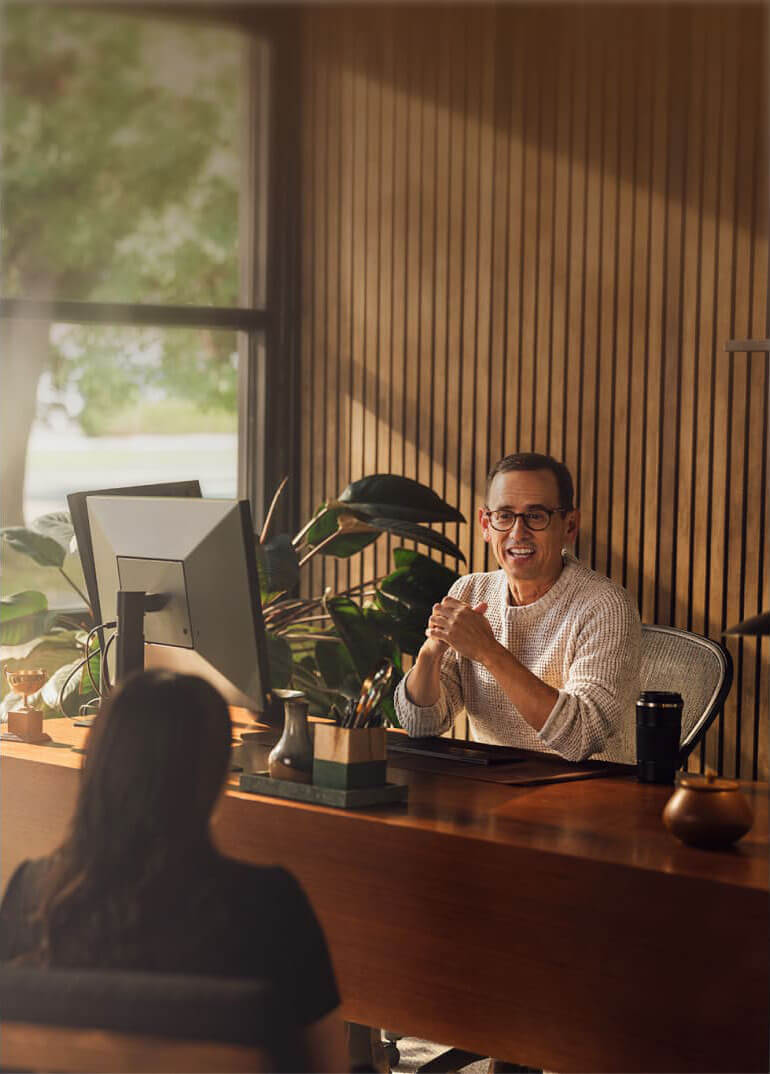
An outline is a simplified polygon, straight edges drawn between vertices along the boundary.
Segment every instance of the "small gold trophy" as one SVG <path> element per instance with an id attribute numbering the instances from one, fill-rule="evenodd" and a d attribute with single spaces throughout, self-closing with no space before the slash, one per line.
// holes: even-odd
<path id="1" fill-rule="evenodd" d="M 28 697 L 40 689 L 48 679 L 47 671 L 41 668 L 28 669 L 6 670 L 7 680 L 13 692 L 23 695 L 23 707 L 8 713 L 7 732 L 3 733 L 2 737 L 10 740 L 38 744 L 50 741 L 50 736 L 43 731 L 43 712 L 29 705 Z"/>

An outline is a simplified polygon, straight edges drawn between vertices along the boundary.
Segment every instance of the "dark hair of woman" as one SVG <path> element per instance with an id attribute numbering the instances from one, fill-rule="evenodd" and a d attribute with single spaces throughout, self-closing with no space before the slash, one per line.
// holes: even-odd
<path id="1" fill-rule="evenodd" d="M 90 732 L 75 813 L 68 835 L 53 859 L 42 894 L 40 946 L 31 959 L 38 964 L 72 964 L 72 951 L 83 966 L 128 963 L 148 907 L 162 902 L 172 915 L 176 899 L 184 897 L 186 868 L 211 851 L 208 822 L 228 770 L 231 741 L 230 715 L 222 696 L 201 678 L 154 670 L 128 678 L 103 707 Z"/>

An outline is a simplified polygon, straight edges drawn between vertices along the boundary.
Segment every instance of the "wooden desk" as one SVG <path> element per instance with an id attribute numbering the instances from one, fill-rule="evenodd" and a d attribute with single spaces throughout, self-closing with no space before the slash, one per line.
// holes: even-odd
<path id="1" fill-rule="evenodd" d="M 659 818 L 669 790 L 614 778 L 538 787 L 512 787 L 393 769 L 390 778 L 410 783 L 409 806 L 352 813 L 232 792 L 227 796 L 215 827 L 224 850 L 245 860 L 282 862 L 301 879 L 322 921 L 332 950 L 347 1018 L 559 1071 L 768 1071 L 768 804 L 766 787 L 746 787 L 756 819 L 752 832 L 731 852 L 709 853 L 684 847 L 665 832 Z M 80 758 L 64 746 L 83 735 L 64 720 L 46 723 L 58 745 L 42 747 L 3 743 L 1 766 L 3 879 L 22 857 L 48 852 L 62 836 L 73 807 Z"/>

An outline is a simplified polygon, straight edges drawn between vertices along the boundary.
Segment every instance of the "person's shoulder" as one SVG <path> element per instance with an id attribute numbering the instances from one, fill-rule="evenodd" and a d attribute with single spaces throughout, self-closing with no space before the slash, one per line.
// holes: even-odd
<path id="1" fill-rule="evenodd" d="M 576 599 L 584 601 L 585 611 L 599 613 L 610 612 L 632 622 L 639 622 L 638 608 L 635 601 L 625 588 L 604 574 L 593 569 L 576 559 L 570 558 L 568 566 L 573 576 Z"/>
<path id="2" fill-rule="evenodd" d="M 473 604 L 485 601 L 489 603 L 491 598 L 500 592 L 503 571 L 497 570 L 489 572 L 475 572 L 460 577 L 451 587 L 448 595 Z"/>
<path id="3" fill-rule="evenodd" d="M 297 900 L 297 896 L 301 891 L 300 885 L 291 873 L 281 866 L 251 864 L 221 855 L 214 866 L 214 871 L 221 883 L 238 892 L 246 903 L 259 905 L 268 909 L 279 908 Z"/>

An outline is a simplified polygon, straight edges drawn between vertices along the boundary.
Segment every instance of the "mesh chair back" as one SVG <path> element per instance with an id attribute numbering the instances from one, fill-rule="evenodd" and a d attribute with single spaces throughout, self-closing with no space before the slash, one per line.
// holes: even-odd
<path id="1" fill-rule="evenodd" d="M 640 679 L 641 690 L 665 690 L 681 693 L 683 700 L 681 747 L 681 761 L 685 759 L 701 740 L 723 705 L 732 683 L 733 671 L 730 654 L 717 643 L 705 637 L 676 628 L 644 624 L 642 628 Z"/>

